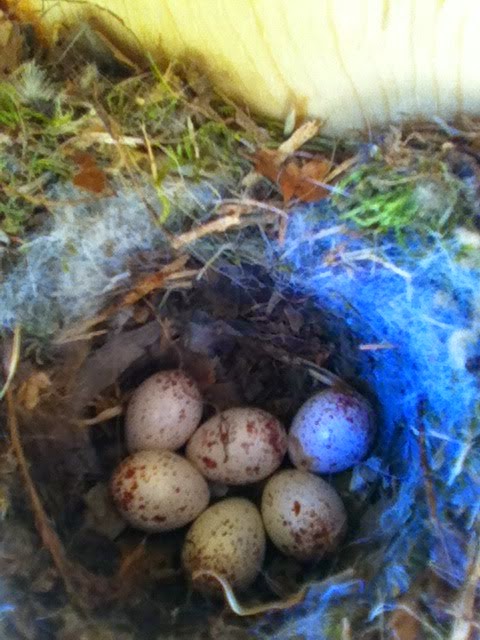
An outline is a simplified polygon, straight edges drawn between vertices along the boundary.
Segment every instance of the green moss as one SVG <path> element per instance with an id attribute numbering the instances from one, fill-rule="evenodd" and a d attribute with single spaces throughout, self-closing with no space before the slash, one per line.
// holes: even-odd
<path id="1" fill-rule="evenodd" d="M 398 167 L 390 165 L 383 157 L 379 156 L 355 167 L 336 186 L 333 203 L 338 209 L 342 218 L 353 222 L 360 228 L 378 233 L 393 232 L 400 242 L 406 230 L 414 230 L 426 233 L 444 233 L 448 231 L 466 215 L 468 195 L 463 182 L 453 174 L 448 165 L 440 159 L 424 157 L 415 160 L 411 165 Z"/>

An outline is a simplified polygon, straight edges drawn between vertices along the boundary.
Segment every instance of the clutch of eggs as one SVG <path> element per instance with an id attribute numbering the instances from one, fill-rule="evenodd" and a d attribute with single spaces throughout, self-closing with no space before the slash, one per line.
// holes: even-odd
<path id="1" fill-rule="evenodd" d="M 244 589 L 255 579 L 262 566 L 265 550 L 265 530 L 272 542 L 281 552 L 302 562 L 316 561 L 337 547 L 346 532 L 347 514 L 342 501 L 336 490 L 316 474 L 344 471 L 361 461 L 371 447 L 375 433 L 372 407 L 358 393 L 327 389 L 314 395 L 302 405 L 294 418 L 288 434 L 277 418 L 263 410 L 251 407 L 237 407 L 220 412 L 199 426 L 203 410 L 201 395 L 194 381 L 182 372 L 174 370 L 157 373 L 146 380 L 133 394 L 126 416 L 126 442 L 132 454 L 117 467 L 111 481 L 112 495 L 119 511 L 132 526 L 148 532 L 169 531 L 193 522 L 186 536 L 182 554 L 182 565 L 197 589 L 216 594 L 220 588 L 212 573 L 222 576 L 236 589 Z M 245 485 L 265 480 L 260 512 L 254 504 L 242 497 L 226 498 L 209 507 L 210 494 L 207 481 L 233 486 Z M 287 451 L 295 469 L 278 470 Z M 185 457 L 173 452 L 186 444 Z"/>

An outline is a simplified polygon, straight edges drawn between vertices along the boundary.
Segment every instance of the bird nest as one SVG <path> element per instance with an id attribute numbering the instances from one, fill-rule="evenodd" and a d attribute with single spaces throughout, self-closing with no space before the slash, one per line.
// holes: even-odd
<path id="1" fill-rule="evenodd" d="M 473 122 L 396 128 L 342 141 L 323 138 L 320 123 L 288 120 L 283 131 L 276 123 L 258 122 L 238 106 L 215 94 L 199 74 L 153 69 L 140 72 L 114 56 L 95 67 L 76 52 L 74 65 L 64 49 L 55 72 L 44 62 L 23 61 L 23 34 L 12 30 L 18 60 L 0 84 L 2 286 L 0 308 L 3 331 L 3 443 L 0 457 L 2 633 L 7 638 L 231 638 L 274 637 L 278 639 L 471 638 L 479 631 L 475 615 L 480 563 L 478 540 L 479 409 L 478 398 L 480 291 L 478 192 L 478 128 Z M 288 425 L 301 403 L 313 393 L 340 380 L 369 397 L 377 412 L 378 436 L 369 456 L 352 470 L 328 478 L 344 499 L 349 516 L 348 536 L 335 554 L 313 565 L 299 564 L 269 548 L 261 575 L 248 592 L 215 599 L 193 592 L 179 568 L 179 549 L 184 531 L 149 536 L 127 527 L 112 505 L 107 485 L 114 466 L 124 457 L 123 414 L 132 390 L 154 371 L 180 367 L 197 381 L 210 412 L 245 403 L 267 409 Z M 257 487 L 247 495 L 258 501 Z"/>

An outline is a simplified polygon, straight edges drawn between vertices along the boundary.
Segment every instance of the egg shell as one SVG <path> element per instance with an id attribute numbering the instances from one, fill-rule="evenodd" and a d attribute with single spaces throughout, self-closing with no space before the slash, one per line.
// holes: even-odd
<path id="1" fill-rule="evenodd" d="M 300 469 L 321 473 L 333 473 L 345 470 L 360 462 L 369 451 L 375 435 L 375 426 L 372 408 L 363 397 L 355 393 L 347 393 L 329 389 L 313 396 L 302 406 L 294 418 L 289 434 L 288 445 L 289 456 L 294 466 Z"/>
<path id="2" fill-rule="evenodd" d="M 318 560 L 326 553 L 335 549 L 345 533 L 347 520 L 346 510 L 340 497 L 333 487 L 317 476 L 313 474 L 297 470 L 285 470 L 277 473 L 268 480 L 263 492 L 261 509 L 263 521 L 268 535 L 277 548 L 285 554 L 303 562 Z"/>
<path id="3" fill-rule="evenodd" d="M 255 408 L 233 408 L 221 412 L 206 422 L 194 433 L 187 446 L 186 455 L 207 479 L 229 485 L 239 485 L 252 483 L 267 477 L 281 464 L 287 449 L 287 438 L 285 430 L 277 419 L 265 411 Z"/>
<path id="4" fill-rule="evenodd" d="M 127 447 L 130 452 L 149 449 L 168 450 L 176 450 L 184 445 L 200 422 L 202 416 L 203 404 L 200 392 L 195 382 L 180 370 L 170 370 L 157 373 L 147 379 L 136 389 L 128 405 L 125 422 L 125 428 Z"/>
<path id="5" fill-rule="evenodd" d="M 184 458 L 170 451 L 140 451 L 126 458 L 116 469 L 111 479 L 111 490 L 114 501 L 120 513 L 131 526 L 149 532 L 169 531 L 186 525 L 198 516 L 209 504 L 209 490 L 206 481 L 196 469 Z"/>
<path id="6" fill-rule="evenodd" d="M 197 571 L 206 570 L 214 571 L 226 579 L 232 587 L 241 590 L 246 588 L 254 581 L 260 570 L 264 560 L 266 537 L 260 513 L 253 503 L 243 498 L 228 498 L 215 504 L 202 513 L 193 524 L 187 534 L 182 552 L 182 563 L 185 570 L 190 577 Z M 194 579 L 194 586 L 201 591 L 218 593 L 218 582 L 212 578 L 207 576 Z"/>

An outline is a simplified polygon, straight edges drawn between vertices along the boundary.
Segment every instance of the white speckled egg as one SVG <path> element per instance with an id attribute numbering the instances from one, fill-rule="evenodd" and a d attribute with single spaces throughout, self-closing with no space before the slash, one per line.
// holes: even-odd
<path id="1" fill-rule="evenodd" d="M 193 524 L 187 534 L 182 553 L 182 563 L 187 574 L 191 577 L 197 572 L 204 570 L 214 571 L 226 579 L 234 589 L 245 589 L 254 581 L 263 564 L 265 549 L 265 532 L 259 511 L 251 502 L 243 498 L 228 498 L 215 504 L 202 513 Z M 201 591 L 218 592 L 218 584 L 213 578 L 205 576 L 194 579 L 194 586 Z"/>
<path id="2" fill-rule="evenodd" d="M 324 554 L 333 551 L 341 540 L 346 530 L 347 515 L 342 501 L 336 490 L 320 478 L 313 474 L 297 470 L 285 470 L 277 473 L 269 479 L 264 489 L 261 508 L 263 521 L 268 535 L 277 548 L 285 554 L 301 561 L 312 561 L 320 559 Z"/>
<path id="3" fill-rule="evenodd" d="M 233 408 L 221 412 L 203 424 L 193 435 L 187 445 L 186 454 L 189 459 L 207 479 L 229 485 L 240 485 L 255 482 L 267 477 L 281 464 L 287 449 L 287 437 L 284 428 L 276 418 L 265 411 L 255 408 Z"/>
<path id="4" fill-rule="evenodd" d="M 187 460 L 170 451 L 140 451 L 126 458 L 116 469 L 111 480 L 111 490 L 114 501 L 120 513 L 131 526 L 150 532 L 167 531 L 182 527 L 192 521 L 209 505 L 209 491 L 207 483 L 201 475 Z"/>
<path id="5" fill-rule="evenodd" d="M 127 447 L 130 452 L 148 449 L 175 450 L 183 446 L 200 422 L 203 409 L 202 397 L 195 382 L 180 370 L 171 370 L 156 373 L 142 383 L 134 393 L 131 399 L 127 410 L 125 423 Z"/>
<path id="6" fill-rule="evenodd" d="M 367 401 L 361 396 L 355 393 L 347 393 L 332 389 L 328 389 L 313 396 L 301 407 L 293 420 L 288 439 L 288 450 L 291 461 L 299 469 L 322 473 L 335 473 L 349 468 L 361 461 L 367 453 L 373 441 L 375 433 L 373 410 Z"/>

